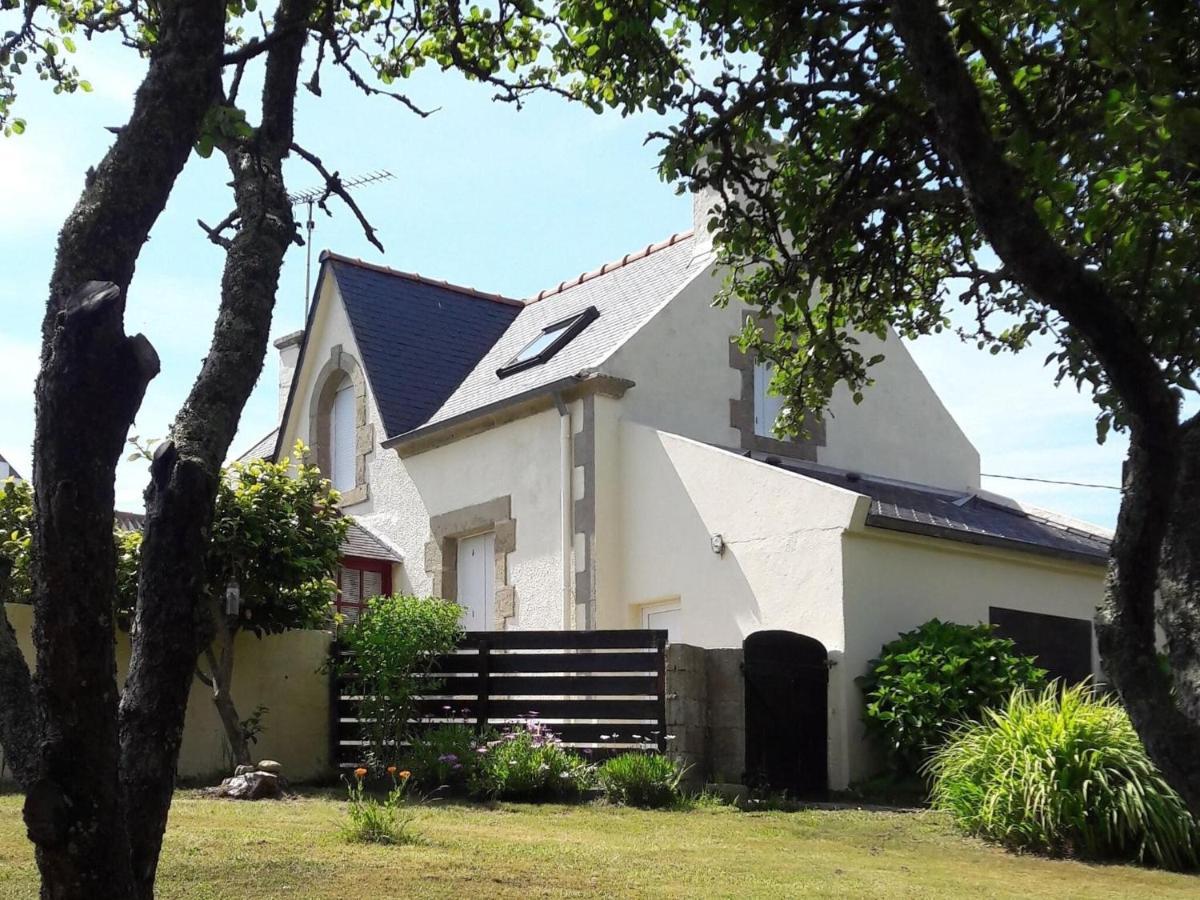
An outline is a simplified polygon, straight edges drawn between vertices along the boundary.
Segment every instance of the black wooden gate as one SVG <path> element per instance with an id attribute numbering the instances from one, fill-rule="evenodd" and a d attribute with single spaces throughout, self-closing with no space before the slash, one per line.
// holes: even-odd
<path id="1" fill-rule="evenodd" d="M 828 669 L 826 648 L 812 637 L 784 631 L 761 631 L 750 635 L 743 644 L 746 699 L 746 782 L 751 786 L 786 792 L 797 797 L 820 797 L 828 791 Z"/>

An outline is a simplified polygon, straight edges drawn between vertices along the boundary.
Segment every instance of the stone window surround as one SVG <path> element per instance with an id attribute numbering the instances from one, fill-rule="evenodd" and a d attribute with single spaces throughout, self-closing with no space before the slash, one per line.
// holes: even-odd
<path id="1" fill-rule="evenodd" d="M 573 468 L 581 470 L 583 495 L 573 501 L 572 518 L 574 534 L 573 548 L 579 548 L 575 553 L 575 568 L 574 601 L 576 605 L 576 627 L 585 630 L 595 629 L 597 606 L 593 560 L 595 551 L 596 511 L 595 481 L 596 477 L 595 454 L 596 445 L 595 422 L 595 396 L 588 394 L 581 399 L 581 414 L 577 420 L 580 429 L 572 434 L 572 448 Z M 572 490 L 576 480 L 572 476 Z"/>
<path id="2" fill-rule="evenodd" d="M 514 626 L 517 609 L 516 588 L 509 583 L 508 555 L 516 550 L 516 522 L 511 515 L 511 495 L 505 495 L 485 502 L 430 516 L 430 537 L 425 546 L 425 569 L 432 577 L 432 595 L 457 600 L 457 552 L 460 539 L 488 531 L 494 531 L 495 575 L 494 630 L 506 630 Z"/>
<path id="3" fill-rule="evenodd" d="M 317 465 L 328 477 L 332 473 L 329 443 L 330 417 L 334 396 L 344 377 L 349 377 L 354 387 L 355 401 L 355 487 L 341 491 L 341 506 L 350 506 L 366 501 L 370 495 L 367 477 L 367 457 L 375 448 L 374 426 L 368 420 L 367 386 L 362 367 L 355 358 L 338 344 L 331 348 L 330 357 L 317 375 L 309 413 L 309 437 L 315 451 Z"/>
<path id="4" fill-rule="evenodd" d="M 758 435 L 754 426 L 755 408 L 755 367 L 757 360 L 755 354 L 743 352 L 735 341 L 730 342 L 729 366 L 740 373 L 740 396 L 730 399 L 730 426 L 740 433 L 739 445 L 742 450 L 758 451 L 813 462 L 817 462 L 817 448 L 825 446 L 825 422 L 821 420 L 807 422 L 809 437 L 804 439 L 780 439 Z M 763 329 L 769 337 L 773 327 L 773 322 L 766 322 Z"/>

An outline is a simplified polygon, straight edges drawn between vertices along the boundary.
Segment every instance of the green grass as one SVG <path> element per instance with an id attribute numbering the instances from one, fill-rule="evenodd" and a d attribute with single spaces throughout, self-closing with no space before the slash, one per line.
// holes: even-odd
<path id="1" fill-rule="evenodd" d="M 1200 895 L 1200 878 L 1129 867 L 1099 866 L 1014 855 L 957 835 L 943 814 L 816 811 L 753 813 L 708 806 L 687 811 L 644 811 L 606 806 L 434 805 L 419 809 L 413 827 L 422 840 L 409 846 L 351 845 L 337 838 L 346 803 L 331 792 L 292 801 L 250 803 L 210 800 L 185 791 L 175 800 L 159 882 L 160 898 L 515 897 L 789 897 L 793 896 L 902 897 L 1191 898 Z M 20 797 L 0 796 L 0 897 L 36 897 L 36 872 L 20 820 Z"/>

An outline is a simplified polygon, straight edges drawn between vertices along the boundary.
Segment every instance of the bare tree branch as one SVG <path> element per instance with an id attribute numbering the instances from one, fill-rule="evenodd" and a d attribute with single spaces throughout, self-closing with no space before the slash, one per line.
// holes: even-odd
<path id="1" fill-rule="evenodd" d="M 361 226 L 368 241 L 383 253 L 384 248 L 381 242 L 377 239 L 375 230 L 344 186 L 338 173 L 330 173 L 319 158 L 314 154 L 293 142 L 290 148 L 316 169 L 325 181 L 326 189 L 319 203 L 324 209 L 323 202 L 331 195 L 335 195 L 342 199 L 355 215 Z"/>

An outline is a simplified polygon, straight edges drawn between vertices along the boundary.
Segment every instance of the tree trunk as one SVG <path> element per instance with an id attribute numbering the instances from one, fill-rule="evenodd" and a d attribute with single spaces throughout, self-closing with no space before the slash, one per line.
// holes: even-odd
<path id="1" fill-rule="evenodd" d="M 1177 401 L 1164 380 L 1152 352 L 1098 273 L 1090 272 L 1060 246 L 1038 217 L 1021 175 L 1004 157 L 986 120 L 977 90 L 951 39 L 949 26 L 936 0 L 892 0 L 891 18 L 938 123 L 933 139 L 955 168 L 978 224 L 1007 269 L 1034 298 L 1059 314 L 1088 344 L 1130 419 L 1131 446 L 1126 484 L 1111 555 L 1105 600 L 1096 617 L 1098 642 L 1105 671 L 1115 685 L 1148 752 L 1194 813 L 1200 815 L 1200 718 L 1196 714 L 1194 689 L 1188 682 L 1200 664 L 1197 648 L 1195 587 L 1200 586 L 1200 554 L 1195 552 L 1195 525 L 1189 521 L 1200 498 L 1196 461 L 1183 460 Z M 1177 705 L 1171 683 L 1158 665 L 1155 626 L 1156 591 L 1161 573 L 1164 579 L 1164 623 L 1170 631 L 1172 665 L 1183 680 L 1181 695 L 1191 695 L 1189 716 Z"/>
<path id="2" fill-rule="evenodd" d="M 262 124 L 253 136 L 222 148 L 232 171 L 239 230 L 227 247 L 220 306 L 209 353 L 193 387 L 172 428 L 171 440 L 160 447 L 147 491 L 147 513 L 135 623 L 136 638 L 121 709 L 122 784 L 129 819 L 137 897 L 151 898 L 174 782 L 189 690 L 199 650 L 210 642 L 211 625 L 203 608 L 204 552 L 210 530 L 219 471 L 237 429 L 238 420 L 265 361 L 270 324 L 283 257 L 296 232 L 282 173 L 282 161 L 291 146 L 293 110 L 302 50 L 315 0 L 283 0 L 275 13 L 274 28 L 281 36 L 268 51 L 262 99 Z"/>
<path id="3" fill-rule="evenodd" d="M 128 838 L 119 787 L 118 701 L 113 624 L 115 556 L 112 530 L 115 468 L 147 383 L 158 371 L 158 359 L 146 339 L 124 335 L 124 298 L 140 252 L 187 159 L 219 83 L 224 21 L 223 5 L 197 1 L 161 5 L 160 37 L 128 123 L 88 181 L 60 236 L 43 331 L 41 366 L 35 392 L 36 422 L 34 448 L 35 518 L 31 556 L 37 674 L 33 692 L 41 717 L 36 771 L 27 789 L 25 821 L 36 850 L 44 897 L 129 898 L 133 891 Z"/>
<path id="4" fill-rule="evenodd" d="M 233 699 L 232 690 L 234 663 L 234 641 L 237 633 L 230 627 L 223 610 L 214 603 L 213 614 L 216 635 L 215 639 L 216 649 L 211 645 L 205 648 L 204 655 L 209 667 L 209 674 L 201 679 L 212 690 L 212 699 L 222 723 L 231 755 L 236 766 L 252 764 L 249 743 Z"/>

